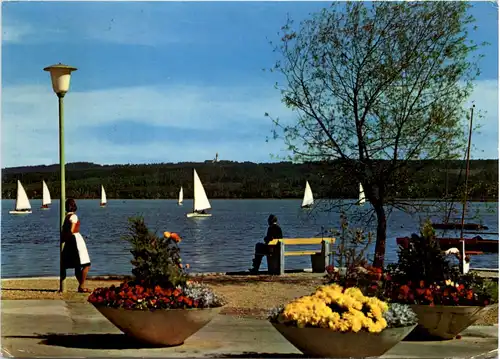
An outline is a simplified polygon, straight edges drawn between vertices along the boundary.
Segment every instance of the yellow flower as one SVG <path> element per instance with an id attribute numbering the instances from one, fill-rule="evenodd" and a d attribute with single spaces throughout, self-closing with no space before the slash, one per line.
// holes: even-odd
<path id="1" fill-rule="evenodd" d="M 340 286 L 335 284 L 319 287 L 313 294 L 295 299 L 286 305 L 283 311 L 278 318 L 279 323 L 293 322 L 298 327 L 315 327 L 328 328 L 331 330 L 345 332 L 349 331 L 354 332 L 358 332 L 361 330 L 366 330 L 373 333 L 377 333 L 383 330 L 388 325 L 383 317 L 383 313 L 388 309 L 388 304 L 376 298 L 364 296 L 358 288 L 349 288 L 345 290 Z M 334 312 L 331 308 L 341 308 L 341 312 Z M 365 316 L 366 309 L 368 311 Z"/>

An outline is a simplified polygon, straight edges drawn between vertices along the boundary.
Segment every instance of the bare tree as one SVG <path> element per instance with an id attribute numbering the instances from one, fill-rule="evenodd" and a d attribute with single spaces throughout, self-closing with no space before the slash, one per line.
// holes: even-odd
<path id="1" fill-rule="evenodd" d="M 296 30 L 292 19 L 281 29 L 281 42 L 274 48 L 280 57 L 272 70 L 284 75 L 285 84 L 280 86 L 283 102 L 298 115 L 295 123 L 283 123 L 273 118 L 275 125 L 275 138 L 283 138 L 295 161 L 334 161 L 341 171 L 339 184 L 363 185 L 366 198 L 375 213 L 377 226 L 374 266 L 383 266 L 385 251 L 387 216 L 385 206 L 397 206 L 402 204 L 397 197 L 398 189 L 409 184 L 409 162 L 414 161 L 459 158 L 464 154 L 466 117 L 464 106 L 473 88 L 472 82 L 479 73 L 477 62 L 482 55 L 475 55 L 478 46 L 469 40 L 467 32 L 474 20 L 466 11 L 471 6 L 464 2 L 372 2 L 370 6 L 360 2 L 335 3 L 301 23 Z"/>

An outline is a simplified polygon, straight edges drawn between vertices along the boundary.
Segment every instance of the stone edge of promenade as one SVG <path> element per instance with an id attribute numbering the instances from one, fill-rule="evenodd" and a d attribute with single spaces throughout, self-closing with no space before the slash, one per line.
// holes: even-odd
<path id="1" fill-rule="evenodd" d="M 233 272 L 212 272 L 190 273 L 190 276 L 194 277 L 217 276 L 235 276 L 239 275 L 254 276 L 258 276 L 247 271 L 235 271 Z M 119 281 L 127 279 L 132 279 L 132 276 L 128 275 L 97 275 L 88 277 L 89 280 L 99 281 L 114 280 Z M 27 277 L 11 278 L 1 277 L 1 280 L 58 280 L 59 276 L 34 276 L 32 277 Z M 476 269 L 471 269 L 482 275 L 489 278 L 499 278 L 499 270 L 494 268 L 488 269 L 484 268 Z M 312 273 L 312 269 L 303 269 L 301 270 L 291 270 L 286 272 L 285 275 L 292 274 L 313 274 L 317 276 L 323 275 L 325 273 Z M 257 274 L 259 275 L 268 276 L 267 271 L 262 271 Z"/>

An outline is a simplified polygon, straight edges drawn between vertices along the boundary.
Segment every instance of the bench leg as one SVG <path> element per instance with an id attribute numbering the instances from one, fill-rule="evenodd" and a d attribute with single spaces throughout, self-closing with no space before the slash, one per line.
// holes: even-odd
<path id="1" fill-rule="evenodd" d="M 311 259 L 312 269 L 313 273 L 324 273 L 326 269 L 326 268 L 330 263 L 330 243 L 323 240 L 322 244 L 322 248 L 321 253 L 316 253 L 318 254 L 311 255 Z"/>
<path id="2" fill-rule="evenodd" d="M 279 261 L 279 256 L 271 254 L 270 254 L 265 257 L 267 258 L 268 270 L 269 274 L 274 275 L 280 274 L 279 273 L 280 264 Z"/>
<path id="3" fill-rule="evenodd" d="M 280 240 L 277 245 L 273 249 L 271 253 L 267 256 L 268 270 L 269 274 L 278 275 L 284 275 L 284 245 Z"/>

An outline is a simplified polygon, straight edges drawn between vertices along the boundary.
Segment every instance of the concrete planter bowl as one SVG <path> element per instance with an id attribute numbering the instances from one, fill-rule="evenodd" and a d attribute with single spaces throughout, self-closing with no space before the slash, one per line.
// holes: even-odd
<path id="1" fill-rule="evenodd" d="M 155 346 L 173 346 L 183 344 L 185 340 L 206 325 L 221 311 L 222 307 L 202 309 L 163 309 L 151 311 L 145 310 L 114 308 L 99 305 L 94 305 L 97 310 L 121 331 L 139 341 Z"/>
<path id="2" fill-rule="evenodd" d="M 418 315 L 418 324 L 411 336 L 421 337 L 438 338 L 446 340 L 455 338 L 457 335 L 483 316 L 492 306 L 454 306 L 438 305 L 434 306 L 424 305 L 411 305 L 412 310 Z"/>
<path id="3" fill-rule="evenodd" d="M 337 357 L 368 357 L 381 356 L 401 341 L 414 329 L 416 325 L 406 327 L 385 329 L 380 333 L 358 332 L 357 333 L 351 332 L 342 333 L 323 328 L 300 328 L 277 323 L 272 323 L 275 328 L 293 345 L 307 356 L 328 358 Z"/>

